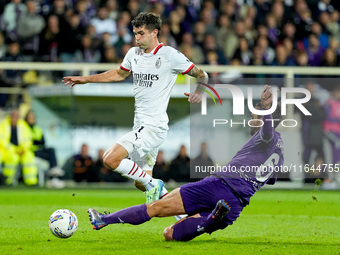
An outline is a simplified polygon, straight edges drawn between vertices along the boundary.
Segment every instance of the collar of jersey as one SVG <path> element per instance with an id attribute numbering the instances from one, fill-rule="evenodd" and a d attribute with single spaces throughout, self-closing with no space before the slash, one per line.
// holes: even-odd
<path id="1" fill-rule="evenodd" d="M 157 54 L 158 50 L 163 46 L 163 43 L 158 44 L 150 53 L 147 53 L 143 52 L 143 54 L 153 54 L 153 55 Z"/>

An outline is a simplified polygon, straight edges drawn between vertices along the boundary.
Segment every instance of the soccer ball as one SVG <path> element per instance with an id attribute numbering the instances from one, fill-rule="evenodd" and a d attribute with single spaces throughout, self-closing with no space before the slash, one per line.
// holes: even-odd
<path id="1" fill-rule="evenodd" d="M 74 213 L 67 209 L 60 209 L 52 213 L 49 219 L 49 228 L 53 235 L 60 238 L 68 238 L 72 236 L 76 231 L 78 227 L 78 221 L 76 216 Z"/>

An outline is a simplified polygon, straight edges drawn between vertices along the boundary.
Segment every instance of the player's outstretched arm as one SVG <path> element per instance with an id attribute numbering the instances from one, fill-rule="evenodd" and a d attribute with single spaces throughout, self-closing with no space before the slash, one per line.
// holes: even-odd
<path id="1" fill-rule="evenodd" d="M 272 137 L 274 133 L 274 129 L 271 123 L 271 121 L 265 121 L 268 119 L 272 119 L 272 114 L 263 116 L 263 121 L 264 123 L 261 129 L 261 138 L 267 141 L 271 140 Z M 268 109 L 271 107 L 272 101 L 272 95 L 271 86 L 266 85 L 265 84 L 264 89 L 261 94 L 261 104 L 263 109 Z"/>
<path id="2" fill-rule="evenodd" d="M 198 85 L 194 93 L 184 93 L 187 97 L 188 95 L 188 101 L 192 103 L 200 103 L 203 92 L 204 91 L 200 88 L 204 85 L 200 85 L 200 83 L 204 83 L 204 84 L 208 83 L 209 76 L 208 75 L 206 72 L 196 66 L 195 66 L 188 72 L 188 76 L 189 75 L 196 78 L 197 79 L 197 83 Z"/>
<path id="3" fill-rule="evenodd" d="M 266 85 L 265 84 L 264 89 L 261 94 L 261 103 L 263 108 L 268 109 L 269 109 L 272 103 L 272 98 L 273 100 L 272 95 L 271 86 Z"/>
<path id="4" fill-rule="evenodd" d="M 128 77 L 130 74 L 130 72 L 120 69 L 122 68 L 118 68 L 116 69 L 110 70 L 103 73 L 98 74 L 89 76 L 68 76 L 63 78 L 62 82 L 66 85 L 70 85 L 71 88 L 76 85 L 79 84 L 94 83 L 115 82 L 121 81 Z"/>

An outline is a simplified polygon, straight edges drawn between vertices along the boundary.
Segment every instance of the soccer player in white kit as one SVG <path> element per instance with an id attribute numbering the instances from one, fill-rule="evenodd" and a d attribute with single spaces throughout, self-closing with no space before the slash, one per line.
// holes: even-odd
<path id="1" fill-rule="evenodd" d="M 137 188 L 146 192 L 148 203 L 159 199 L 167 194 L 164 184 L 161 180 L 152 178 L 152 171 L 159 148 L 167 136 L 168 122 L 167 109 L 171 91 L 179 73 L 187 74 L 193 77 L 197 78 L 197 82 L 208 83 L 208 76 L 206 72 L 200 69 L 177 50 L 169 46 L 165 46 L 158 41 L 162 21 L 158 15 L 151 13 L 140 13 L 132 20 L 133 30 L 138 47 L 133 47 L 129 50 L 119 68 L 102 73 L 85 77 L 77 76 L 63 77 L 64 84 L 72 87 L 79 84 L 106 82 L 118 82 L 123 80 L 131 74 L 133 75 L 133 80 L 135 103 L 135 108 L 134 125 L 132 131 L 128 133 L 117 141 L 114 145 L 105 152 L 103 159 L 106 166 L 128 178 L 133 179 Z M 199 85 L 193 93 L 185 93 L 190 103 L 199 103 L 201 100 L 202 91 Z"/>

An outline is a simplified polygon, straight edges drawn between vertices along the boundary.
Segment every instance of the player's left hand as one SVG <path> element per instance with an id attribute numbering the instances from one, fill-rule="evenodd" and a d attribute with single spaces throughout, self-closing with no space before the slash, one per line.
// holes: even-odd
<path id="1" fill-rule="evenodd" d="M 200 103 L 201 101 L 202 95 L 202 91 L 198 90 L 194 91 L 196 92 L 190 93 L 185 92 L 184 95 L 188 97 L 188 102 L 193 103 Z"/>

